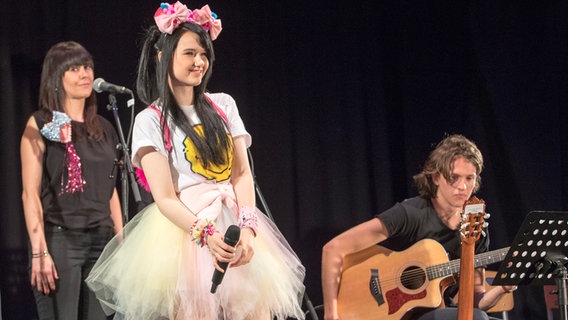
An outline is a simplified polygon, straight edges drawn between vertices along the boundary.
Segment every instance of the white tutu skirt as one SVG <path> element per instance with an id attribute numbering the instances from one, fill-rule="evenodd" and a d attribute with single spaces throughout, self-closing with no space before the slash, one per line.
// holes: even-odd
<path id="1" fill-rule="evenodd" d="M 234 268 L 229 267 L 215 294 L 210 293 L 214 268 L 211 255 L 207 247 L 199 247 L 186 231 L 176 226 L 159 211 L 156 204 L 151 204 L 128 223 L 121 234 L 114 237 L 106 247 L 87 279 L 87 284 L 96 294 L 107 314 L 117 313 L 115 319 L 212 319 L 259 319 L 254 315 L 261 311 L 269 311 L 271 317 L 279 319 L 293 318 L 304 319 L 301 305 L 304 288 L 305 269 L 278 229 L 262 212 L 258 211 L 259 223 L 254 245 L 254 256 L 250 263 Z M 232 224 L 237 224 L 236 216 L 223 204 L 221 212 L 215 219 L 218 229 L 223 232 Z"/>

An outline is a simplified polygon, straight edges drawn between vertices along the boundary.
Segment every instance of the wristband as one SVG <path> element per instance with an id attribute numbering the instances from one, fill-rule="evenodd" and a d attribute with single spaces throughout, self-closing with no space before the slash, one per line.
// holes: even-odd
<path id="1" fill-rule="evenodd" d="M 258 216 L 256 212 L 256 207 L 244 206 L 239 208 L 239 212 L 238 225 L 241 228 L 250 228 L 253 232 L 256 237 L 258 225 Z"/>
<path id="2" fill-rule="evenodd" d="M 207 245 L 207 237 L 214 234 L 214 233 L 219 232 L 216 228 L 216 226 L 214 222 L 207 219 L 203 220 L 197 218 L 190 229 L 190 234 L 194 242 L 195 240 L 197 244 L 202 247 Z"/>

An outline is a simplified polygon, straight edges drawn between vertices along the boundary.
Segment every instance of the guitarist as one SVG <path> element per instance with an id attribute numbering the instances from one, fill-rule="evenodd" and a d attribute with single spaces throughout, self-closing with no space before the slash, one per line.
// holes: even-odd
<path id="1" fill-rule="evenodd" d="M 433 239 L 440 243 L 448 254 L 450 260 L 458 259 L 461 253 L 459 229 L 464 202 L 480 188 L 480 174 L 483 168 L 483 157 L 476 145 L 462 135 L 452 135 L 443 139 L 430 154 L 421 172 L 413 177 L 419 196 L 402 201 L 369 221 L 361 223 L 330 240 L 323 248 L 322 259 L 322 284 L 324 303 L 324 320 L 340 319 L 338 308 L 338 295 L 343 259 L 346 255 L 357 252 L 377 244 L 394 251 L 402 251 L 423 239 Z M 504 293 L 512 291 L 517 288 L 507 286 L 497 287 L 485 293 L 484 284 L 484 268 L 477 268 L 474 273 L 474 288 L 462 288 L 466 290 L 474 290 L 474 319 L 489 319 L 484 310 L 491 308 Z M 405 314 L 405 318 L 425 320 L 430 319 L 457 319 L 457 307 L 446 308 L 416 308 Z M 487 252 L 489 244 L 489 236 L 480 238 L 476 243 L 475 254 Z M 446 296 L 454 296 L 457 291 L 457 284 L 445 291 Z M 444 297 L 447 306 L 452 302 L 448 298 Z"/>

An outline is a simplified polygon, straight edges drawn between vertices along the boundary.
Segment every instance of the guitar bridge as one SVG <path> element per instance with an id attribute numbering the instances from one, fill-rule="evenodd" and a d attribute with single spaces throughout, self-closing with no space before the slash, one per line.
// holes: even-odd
<path id="1" fill-rule="evenodd" d="M 380 306 L 385 303 L 385 302 L 380 285 L 378 273 L 378 269 L 371 269 L 371 274 L 369 282 L 369 286 L 370 292 L 373 297 L 379 306 Z"/>

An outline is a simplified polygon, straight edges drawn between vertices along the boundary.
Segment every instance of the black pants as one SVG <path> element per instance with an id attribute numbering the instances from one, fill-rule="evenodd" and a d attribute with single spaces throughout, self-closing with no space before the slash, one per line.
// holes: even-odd
<path id="1" fill-rule="evenodd" d="M 85 320 L 97 319 L 106 320 L 107 318 L 94 294 L 88 288 L 84 281 L 107 243 L 113 236 L 112 227 L 101 227 L 89 229 L 73 230 L 65 229 L 59 226 L 51 225 L 46 225 L 45 234 L 48 248 L 60 278 L 55 280 L 56 290 L 47 295 L 37 291 L 37 287 L 33 289 L 38 311 L 39 319 L 70 320 Z"/>
<path id="2" fill-rule="evenodd" d="M 426 313 L 421 316 L 416 318 L 418 320 L 455 320 L 458 316 L 458 312 L 457 308 L 450 307 L 446 308 L 436 309 Z M 473 315 L 473 320 L 488 320 L 490 319 L 486 313 L 482 310 L 475 308 Z"/>

